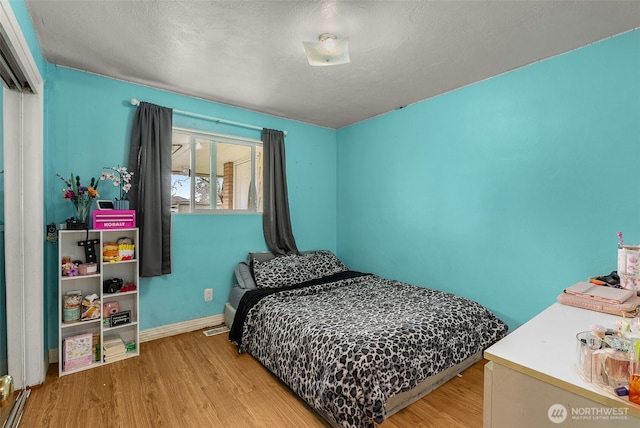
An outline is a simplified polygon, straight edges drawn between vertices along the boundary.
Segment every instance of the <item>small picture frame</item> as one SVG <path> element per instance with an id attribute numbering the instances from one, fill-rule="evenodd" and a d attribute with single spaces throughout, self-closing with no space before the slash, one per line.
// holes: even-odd
<path id="1" fill-rule="evenodd" d="M 99 210 L 113 210 L 114 208 L 114 202 L 110 200 L 96 200 L 96 204 Z"/>
<path id="2" fill-rule="evenodd" d="M 110 322 L 109 327 L 116 327 L 122 325 L 129 324 L 131 321 L 131 310 L 127 310 L 111 314 L 109 317 Z"/>

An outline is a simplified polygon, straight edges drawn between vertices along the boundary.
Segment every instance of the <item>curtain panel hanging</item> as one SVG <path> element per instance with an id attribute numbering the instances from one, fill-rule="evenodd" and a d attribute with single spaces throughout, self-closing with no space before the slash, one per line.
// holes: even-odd
<path id="1" fill-rule="evenodd" d="M 272 252 L 277 255 L 284 255 L 298 252 L 291 226 L 286 176 L 286 166 L 284 140 L 284 132 L 265 128 L 262 132 L 262 137 L 264 157 L 263 178 L 264 184 L 263 231 L 266 243 Z"/>
<path id="2" fill-rule="evenodd" d="M 133 172 L 132 189 L 129 193 L 130 206 L 135 210 L 139 231 L 138 255 L 141 277 L 158 276 L 171 273 L 171 162 L 172 126 L 172 109 L 140 101 L 135 115 L 132 129 L 129 162 L 129 170 Z"/>

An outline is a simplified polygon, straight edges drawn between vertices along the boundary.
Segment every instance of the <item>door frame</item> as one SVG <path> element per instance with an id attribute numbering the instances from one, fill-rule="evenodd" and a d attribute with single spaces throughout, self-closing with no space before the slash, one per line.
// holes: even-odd
<path id="1" fill-rule="evenodd" d="M 3 124 L 5 235 L 5 267 L 6 279 L 8 371 L 13 377 L 16 390 L 44 383 L 49 356 L 44 352 L 44 294 L 43 165 L 43 132 L 44 122 L 43 81 L 9 2 L 0 1 L 0 24 L 15 51 L 18 62 L 35 94 L 17 92 L 3 88 Z"/>

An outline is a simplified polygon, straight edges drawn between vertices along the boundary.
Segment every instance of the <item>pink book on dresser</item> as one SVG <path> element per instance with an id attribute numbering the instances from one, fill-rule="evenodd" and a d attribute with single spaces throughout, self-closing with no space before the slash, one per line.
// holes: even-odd
<path id="1" fill-rule="evenodd" d="M 606 286 L 596 285 L 589 282 L 580 282 L 564 290 L 565 293 L 609 303 L 618 304 L 623 303 L 637 294 L 634 290 L 614 288 Z"/>

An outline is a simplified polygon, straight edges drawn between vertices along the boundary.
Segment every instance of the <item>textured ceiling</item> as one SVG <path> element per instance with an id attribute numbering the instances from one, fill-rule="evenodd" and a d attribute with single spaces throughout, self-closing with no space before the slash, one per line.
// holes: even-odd
<path id="1" fill-rule="evenodd" d="M 304 122 L 336 129 L 392 110 L 621 33 L 640 27 L 640 1 L 225 1 L 87 1 L 27 0 L 26 4 L 46 59 L 51 63 Z M 301 42 L 317 40 L 318 35 L 327 32 L 349 38 L 351 64 L 328 67 L 312 67 L 308 65 Z"/>

